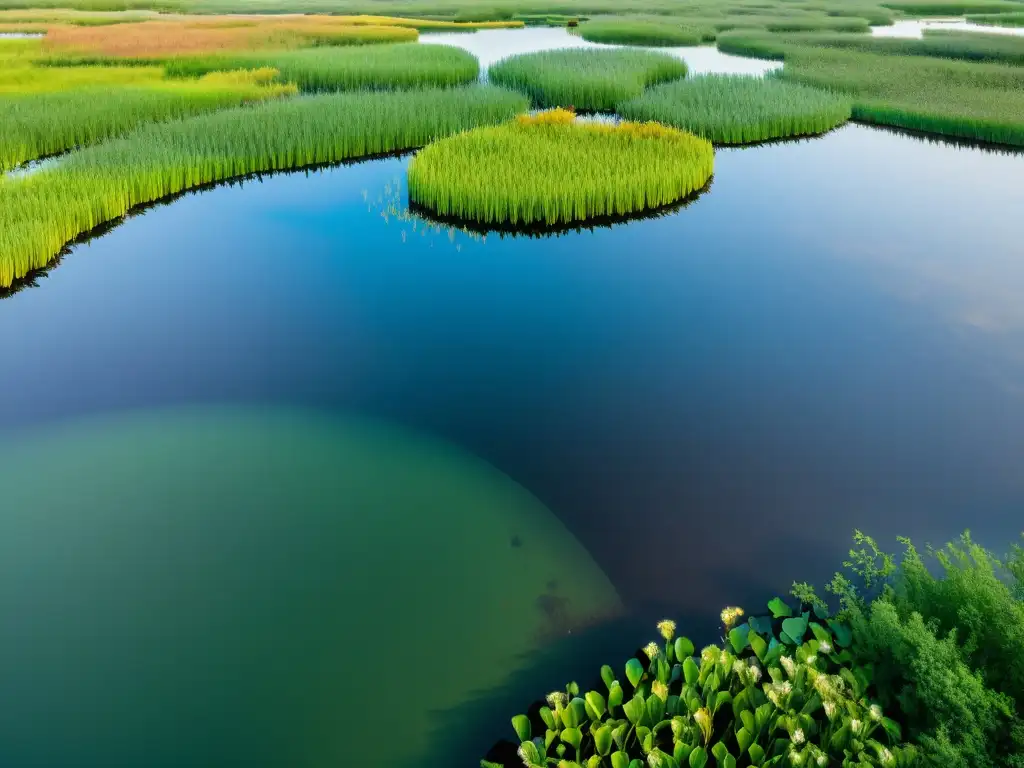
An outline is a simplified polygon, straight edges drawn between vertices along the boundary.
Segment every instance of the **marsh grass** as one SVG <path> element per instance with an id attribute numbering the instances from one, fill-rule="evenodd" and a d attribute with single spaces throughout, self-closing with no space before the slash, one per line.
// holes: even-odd
<path id="1" fill-rule="evenodd" d="M 125 133 L 143 123 L 175 119 L 296 93 L 296 86 L 273 83 L 277 73 L 273 69 L 230 73 L 216 73 L 191 81 L 159 81 L 139 86 L 130 86 L 109 90 L 90 88 L 57 92 L 0 97 L 0 120 L 4 129 L 0 135 L 0 172 L 33 159 L 96 143 Z"/>
<path id="2" fill-rule="evenodd" d="M 1007 64 L 953 60 L 929 56 L 884 54 L 834 48 L 796 45 L 783 39 L 768 41 L 758 34 L 721 37 L 718 45 L 722 50 L 785 60 L 782 79 L 848 94 L 853 104 L 852 117 L 861 121 L 989 143 L 1024 146 L 1024 67 Z M 974 46 L 989 45 L 984 41 L 977 41 Z"/>
<path id="3" fill-rule="evenodd" d="M 197 77 L 211 72 L 269 67 L 279 71 L 281 80 L 294 84 L 304 92 L 323 92 L 340 90 L 450 87 L 473 82 L 479 77 L 479 63 L 472 54 L 451 46 L 419 44 L 394 44 L 368 47 L 364 49 L 338 48 L 325 48 L 259 53 L 224 54 L 166 60 L 166 71 L 169 77 Z"/>
<path id="4" fill-rule="evenodd" d="M 683 61 L 668 55 L 649 51 L 621 49 L 583 49 L 579 50 L 559 50 L 513 56 L 490 67 L 488 75 L 492 82 L 523 92 L 539 107 L 569 107 L 589 111 L 610 111 L 617 103 L 638 95 L 648 86 L 684 77 L 687 70 Z"/>
<path id="5" fill-rule="evenodd" d="M 599 19 L 582 23 L 578 29 L 581 37 L 589 41 L 602 43 L 647 46 L 696 46 L 702 42 L 703 36 L 700 30 L 692 29 L 664 22 L 659 23 L 651 21 L 626 19 Z"/>
<path id="6" fill-rule="evenodd" d="M 620 104 L 617 111 L 628 119 L 652 120 L 686 130 L 717 144 L 742 144 L 823 133 L 847 121 L 851 114 L 850 100 L 827 92 L 770 78 L 761 79 L 741 76 L 707 75 L 654 87 L 637 98 Z"/>
<path id="7" fill-rule="evenodd" d="M 979 24 L 1005 26 L 1009 27 L 1024 26 L 1024 9 L 1020 12 L 1014 13 L 986 14 L 970 14 L 966 16 L 966 20 Z"/>
<path id="8" fill-rule="evenodd" d="M 527 108 L 526 100 L 517 94 L 487 85 L 462 88 L 381 93 L 334 94 L 273 101 L 182 120 L 145 126 L 126 136 L 72 154 L 55 165 L 18 180 L 0 177 L 0 286 L 6 286 L 35 269 L 44 267 L 69 241 L 130 211 L 134 207 L 210 183 L 259 172 L 284 170 L 409 149 L 478 125 L 504 121 Z"/>
<path id="9" fill-rule="evenodd" d="M 891 0 L 880 4 L 885 7 L 912 15 L 923 16 L 961 16 L 971 13 L 983 13 L 1020 12 L 1020 3 L 1013 0 Z"/>
<path id="10" fill-rule="evenodd" d="M 682 200 L 707 183 L 713 171 L 713 149 L 708 142 L 680 131 L 655 124 L 622 123 L 615 125 L 575 122 L 573 112 L 556 110 L 534 117 L 522 116 L 507 124 L 473 130 L 430 145 L 418 153 L 409 165 L 410 201 L 441 216 L 480 223 L 519 226 L 551 226 L 632 214 L 654 209 Z"/>

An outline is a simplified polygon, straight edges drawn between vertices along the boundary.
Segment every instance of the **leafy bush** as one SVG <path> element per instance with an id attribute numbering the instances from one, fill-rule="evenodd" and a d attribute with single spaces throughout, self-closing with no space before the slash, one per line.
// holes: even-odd
<path id="1" fill-rule="evenodd" d="M 666 620 L 657 625 L 664 641 L 650 644 L 625 664 L 623 682 L 608 665 L 600 669 L 605 693 L 593 690 L 582 693 L 576 682 L 553 694 L 532 716 L 518 715 L 511 720 L 520 742 L 518 757 L 529 768 L 548 765 L 625 768 L 703 768 L 713 756 L 719 768 L 791 766 L 907 766 L 916 763 L 916 748 L 900 744 L 900 727 L 867 697 L 872 684 L 872 669 L 852 663 L 850 627 L 828 618 L 822 609 L 795 614 L 781 599 L 770 602 L 773 618 L 757 618 L 735 626 L 743 611 L 727 608 L 722 615 L 729 636 L 724 647 L 709 646 L 694 658 L 694 645 L 685 637 L 675 637 L 675 623 Z M 484 760 L 484 768 L 498 765 Z"/>
<path id="2" fill-rule="evenodd" d="M 1024 606 L 1020 581 L 1024 571 L 1024 551 L 1016 546 L 1005 565 L 965 535 L 958 543 L 927 552 L 939 567 L 936 576 L 910 541 L 902 539 L 905 549 L 901 562 L 881 551 L 872 538 L 856 533 L 857 546 L 846 565 L 861 585 L 838 573 L 829 589 L 839 597 L 854 634 L 854 657 L 859 664 L 874 666 L 881 704 L 899 708 L 908 736 L 921 745 L 925 765 L 947 768 L 1024 767 L 1024 724 L 1017 714 L 1024 703 Z"/>

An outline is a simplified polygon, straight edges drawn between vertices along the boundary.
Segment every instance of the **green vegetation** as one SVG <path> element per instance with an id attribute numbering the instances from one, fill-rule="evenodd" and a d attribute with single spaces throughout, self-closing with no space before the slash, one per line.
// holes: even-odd
<path id="1" fill-rule="evenodd" d="M 966 16 L 967 20 L 979 24 L 987 24 L 1003 26 L 1024 26 L 1024 11 L 1017 13 L 987 14 L 972 14 Z"/>
<path id="2" fill-rule="evenodd" d="M 961 16 L 971 13 L 989 13 L 1020 12 L 1020 3 L 1010 0 L 895 0 L 881 4 L 885 7 L 904 12 L 911 15 L 926 16 Z"/>
<path id="3" fill-rule="evenodd" d="M 778 598 L 769 604 L 774 617 L 761 617 L 736 625 L 743 611 L 728 607 L 722 614 L 727 639 L 721 646 L 709 645 L 697 656 L 689 638 L 675 636 L 675 622 L 659 621 L 660 642 L 651 642 L 625 664 L 621 678 L 609 665 L 601 668 L 602 689 L 583 692 L 575 681 L 552 693 L 534 716 L 516 715 L 511 721 L 520 743 L 518 757 L 529 768 L 538 768 L 550 764 L 590 768 L 651 766 L 655 768 L 704 768 L 712 757 L 719 768 L 839 765 L 890 768 L 914 765 L 918 752 L 913 746 L 902 745 L 900 727 L 870 697 L 873 670 L 852 661 L 850 626 L 831 619 L 820 608 L 796 614 Z M 482 768 L 501 768 L 498 764 L 484 760 Z"/>
<path id="4" fill-rule="evenodd" d="M 705 186 L 713 171 L 713 152 L 710 143 L 679 131 L 654 124 L 623 123 L 617 126 L 575 122 L 572 112 L 557 110 L 496 127 L 481 128 L 432 144 L 418 153 L 409 166 L 410 200 L 444 217 L 504 226 L 557 225 L 597 218 L 630 215 L 676 202 Z"/>
<path id="5" fill-rule="evenodd" d="M 173 77 L 193 77 L 216 71 L 270 67 L 279 71 L 282 81 L 296 84 L 303 92 L 322 92 L 340 90 L 439 87 L 455 86 L 476 81 L 480 68 L 475 57 L 464 50 L 449 46 L 417 44 L 375 45 L 364 49 L 340 48 L 322 48 L 260 53 L 224 54 L 172 59 L 166 62 L 167 75 Z"/>
<path id="6" fill-rule="evenodd" d="M 0 97 L 3 131 L 0 135 L 0 172 L 30 160 L 98 142 L 122 134 L 143 123 L 182 118 L 224 108 L 295 93 L 295 86 L 274 85 L 270 81 L 278 74 L 271 69 L 248 72 L 215 73 L 198 80 L 171 82 L 163 81 L 150 85 L 119 88 L 112 91 L 85 89 Z"/>
<path id="7" fill-rule="evenodd" d="M 703 36 L 700 31 L 663 22 L 659 23 L 651 21 L 624 19 L 601 19 L 587 22 L 579 26 L 579 33 L 584 39 L 595 42 L 613 44 L 652 46 L 695 46 L 702 42 Z"/>
<path id="8" fill-rule="evenodd" d="M 661 85 L 651 89 L 638 98 L 619 104 L 618 111 L 625 117 L 638 120 L 653 120 L 689 131 L 718 144 L 744 144 L 788 137 L 823 133 L 847 121 L 852 113 L 849 100 L 821 90 L 785 82 L 772 78 L 761 79 L 739 76 L 708 75 Z"/>
<path id="9" fill-rule="evenodd" d="M 829 607 L 808 583 L 793 584 L 792 594 L 802 603 L 798 612 L 778 597 L 768 604 L 771 615 L 737 624 L 744 611 L 728 607 L 722 614 L 726 639 L 695 656 L 691 641 L 676 635 L 673 621 L 658 624 L 664 642 L 650 643 L 626 663 L 621 679 L 610 666 L 601 668 L 602 691 L 583 692 L 575 682 L 549 695 L 545 705 L 512 718 L 522 764 L 598 768 L 704 768 L 714 756 L 717 768 L 820 766 L 920 766 L 924 768 L 1019 768 L 1024 762 L 1024 549 L 1018 544 L 1001 560 L 964 535 L 958 542 L 921 554 L 908 539 L 900 562 L 859 531 L 844 566 L 850 575 L 837 574 L 827 589 L 839 600 L 840 612 L 830 618 Z M 500 764 L 483 760 L 483 768 L 496 768 Z"/>
<path id="10" fill-rule="evenodd" d="M 757 33 L 733 33 L 719 38 L 718 47 L 725 51 L 785 60 L 782 79 L 849 94 L 853 102 L 852 116 L 857 120 L 985 142 L 1024 146 L 1024 68 L 1003 64 L 948 60 L 925 56 L 891 55 L 793 44 L 784 40 L 767 40 Z"/>
<path id="11" fill-rule="evenodd" d="M 662 53 L 623 49 L 583 49 L 550 51 L 509 57 L 488 69 L 491 82 L 526 93 L 535 105 L 541 107 L 570 107 L 590 111 L 610 111 L 621 101 L 638 95 L 649 85 L 685 77 L 686 67 L 682 60 Z"/>
<path id="12" fill-rule="evenodd" d="M 139 206 L 201 185 L 258 172 L 282 170 L 408 149 L 477 125 L 504 121 L 527 108 L 523 97 L 494 87 L 474 86 L 445 90 L 336 94 L 282 100 L 205 115 L 181 121 L 145 126 L 123 138 L 80 151 L 52 166 L 24 178 L 0 179 L 0 285 L 7 286 L 30 271 L 44 266 L 72 239 Z"/>

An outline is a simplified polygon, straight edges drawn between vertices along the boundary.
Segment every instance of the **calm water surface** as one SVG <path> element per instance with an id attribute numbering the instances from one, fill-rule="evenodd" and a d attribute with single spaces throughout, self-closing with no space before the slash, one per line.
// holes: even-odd
<path id="1" fill-rule="evenodd" d="M 726 602 L 754 606 L 795 580 L 825 580 L 858 526 L 886 540 L 899 533 L 939 543 L 969 525 L 980 540 L 1000 547 L 1019 531 L 1024 490 L 1024 279 L 1019 212 L 1024 209 L 1024 157 L 949 145 L 852 125 L 820 139 L 717 152 L 714 185 L 691 204 L 663 217 L 539 238 L 484 236 L 430 226 L 406 211 L 404 156 L 224 186 L 153 208 L 72 251 L 47 276 L 0 302 L 0 607 L 10 629 L 0 634 L 0 763 L 20 766 L 471 766 L 525 699 L 626 656 L 662 615 L 675 615 L 699 642 L 713 639 L 715 614 Z M 388 718 L 403 701 L 402 740 Z"/>
<path id="2" fill-rule="evenodd" d="M 921 39 L 925 30 L 938 30 L 965 31 L 992 34 L 1011 35 L 1019 36 L 1024 35 L 1024 28 L 992 25 L 983 25 L 970 22 L 962 18 L 953 18 L 949 19 L 903 20 L 894 22 L 891 26 L 872 26 L 872 34 L 876 36 L 889 37 L 912 38 Z"/>

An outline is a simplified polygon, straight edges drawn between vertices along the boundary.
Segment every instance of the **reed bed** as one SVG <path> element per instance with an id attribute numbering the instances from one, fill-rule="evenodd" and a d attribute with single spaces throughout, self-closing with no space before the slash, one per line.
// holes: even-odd
<path id="1" fill-rule="evenodd" d="M 978 24 L 1004 26 L 1011 27 L 1024 26 L 1024 9 L 1020 12 L 1014 13 L 986 14 L 970 14 L 966 16 L 967 20 Z"/>
<path id="2" fill-rule="evenodd" d="M 601 43 L 646 46 L 695 46 L 701 44 L 703 37 L 701 31 L 664 22 L 626 19 L 590 20 L 578 26 L 580 37 L 589 41 Z"/>
<path id="3" fill-rule="evenodd" d="M 783 138 L 824 133 L 849 120 L 852 108 L 849 99 L 824 91 L 771 78 L 761 79 L 741 76 L 705 75 L 652 88 L 641 96 L 620 105 L 617 111 L 628 119 L 653 120 L 689 131 L 716 144 L 747 144 Z"/>
<path id="4" fill-rule="evenodd" d="M 550 51 L 510 57 L 490 67 L 488 75 L 491 81 L 527 94 L 535 105 L 542 107 L 569 107 L 589 111 L 610 111 L 621 101 L 637 96 L 648 86 L 684 77 L 687 70 L 682 60 L 665 54 L 647 51 L 622 49 L 583 49 Z"/>
<path id="5" fill-rule="evenodd" d="M 713 149 L 708 142 L 680 131 L 655 124 L 624 123 L 613 125 L 574 122 L 574 114 L 563 109 L 533 117 L 523 116 L 505 125 L 476 129 L 430 145 L 418 153 L 409 166 L 409 199 L 443 217 L 497 226 L 554 226 L 595 219 L 636 214 L 674 203 L 705 186 L 713 171 Z"/>
<path id="6" fill-rule="evenodd" d="M 0 177 L 0 286 L 7 286 L 33 269 L 44 267 L 68 242 L 102 224 L 118 219 L 134 207 L 213 182 L 255 173 L 283 170 L 409 149 L 479 125 L 506 121 L 527 108 L 526 100 L 517 94 L 488 85 L 461 88 L 380 93 L 346 93 L 278 100 L 178 121 L 145 126 L 126 136 L 72 154 L 60 162 L 28 176 L 14 179 Z"/>
<path id="7" fill-rule="evenodd" d="M 725 33 L 719 37 L 718 46 L 722 51 L 784 60 L 786 51 L 796 47 L 840 48 L 875 53 L 933 57 L 985 62 L 1002 62 L 1020 65 L 1024 63 L 1024 36 L 1016 36 L 947 30 L 925 30 L 924 39 L 909 39 L 832 34 L 828 33 L 792 35 L 773 35 L 766 32 L 746 31 Z"/>
<path id="8" fill-rule="evenodd" d="M 278 70 L 283 81 L 295 84 L 301 91 L 314 93 L 342 90 L 447 87 L 474 82 L 479 77 L 479 63 L 472 54 L 451 46 L 419 44 L 376 45 L 365 49 L 330 48 L 260 53 L 243 53 L 180 58 L 166 61 L 166 71 L 169 77 L 196 77 L 210 72 L 268 67 Z"/>
<path id="9" fill-rule="evenodd" d="M 215 73 L 194 81 L 160 82 L 142 87 L 132 86 L 110 90 L 86 89 L 0 98 L 0 171 L 5 171 L 25 162 L 78 147 L 87 146 L 126 133 L 144 123 L 177 119 L 296 93 L 296 86 L 273 83 L 277 73 L 272 70 Z"/>
<path id="10" fill-rule="evenodd" d="M 259 21 L 239 19 L 227 25 L 221 20 L 199 20 L 149 21 L 101 26 L 81 26 L 59 25 L 49 28 L 45 43 L 49 52 L 121 58 L 151 58 L 216 52 L 290 48 L 318 45 L 354 45 L 415 41 L 418 37 L 417 29 L 403 26 L 368 25 L 338 22 L 329 17 L 266 17 Z"/>
<path id="11" fill-rule="evenodd" d="M 64 92 L 87 88 L 96 89 L 114 89 L 133 86 L 156 85 L 163 79 L 163 70 L 158 66 L 135 67 L 130 68 L 120 67 L 92 66 L 69 68 L 58 70 L 28 66 L 7 66 L 0 58 L 0 96 L 5 96 L 21 94 Z"/>
<path id="12" fill-rule="evenodd" d="M 834 48 L 795 45 L 782 39 L 769 42 L 755 35 L 722 36 L 719 42 L 720 49 L 785 60 L 782 79 L 848 94 L 853 103 L 853 119 L 981 142 L 1024 146 L 1024 67 L 1009 64 L 964 61 L 926 56 L 884 54 Z"/>
<path id="13" fill-rule="evenodd" d="M 881 4 L 885 7 L 903 12 L 909 15 L 924 16 L 962 16 L 969 13 L 987 13 L 1020 12 L 1020 3 L 1013 0 L 890 0 Z"/>

